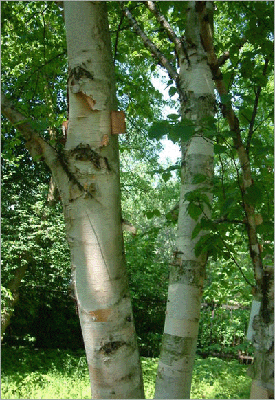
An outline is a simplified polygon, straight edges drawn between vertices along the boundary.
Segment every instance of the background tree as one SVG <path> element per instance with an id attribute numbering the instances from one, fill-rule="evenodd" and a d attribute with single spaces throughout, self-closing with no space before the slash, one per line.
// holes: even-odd
<path id="1" fill-rule="evenodd" d="M 66 110 L 64 99 L 66 77 L 65 76 L 65 54 L 64 25 L 56 8 L 51 4 L 42 3 L 26 4 L 25 8 L 21 7 L 19 3 L 9 3 L 5 2 L 1 5 L 2 13 L 2 29 L 5 39 L 2 45 L 2 86 L 7 93 L 12 86 L 13 94 L 16 98 L 21 100 L 20 110 L 30 117 L 33 128 L 37 127 L 44 132 L 45 137 L 49 139 L 48 126 L 60 126 L 62 119 L 61 112 Z M 60 277 L 66 275 L 62 271 L 66 264 L 62 264 L 63 259 L 61 247 L 59 252 L 60 262 L 49 256 L 54 252 L 49 252 L 48 247 L 56 235 L 46 231 L 49 226 L 58 231 L 59 227 L 57 216 L 52 212 L 45 210 L 45 200 L 44 196 L 48 186 L 49 169 L 41 164 L 35 164 L 22 144 L 22 139 L 18 131 L 10 126 L 6 120 L 2 120 L 2 205 L 2 232 L 6 235 L 2 248 L 2 257 L 3 267 L 2 271 L 3 285 L 10 284 L 14 281 L 14 273 L 27 270 L 26 274 L 29 278 L 34 276 L 34 270 L 41 271 L 45 259 L 49 259 L 49 265 L 56 265 L 60 272 L 56 274 Z M 56 113 L 51 111 L 48 97 L 56 106 Z M 60 61 L 55 67 L 50 61 Z M 26 20 L 20 18 L 26 11 Z M 55 220 L 56 228 L 50 224 Z M 39 221 L 44 212 L 43 221 Z M 14 307 L 9 307 L 11 313 Z M 68 274 L 65 281 L 70 279 Z M 59 238 L 63 237 L 60 231 Z M 49 213 L 52 218 L 50 222 Z"/>
<path id="2" fill-rule="evenodd" d="M 242 8 L 238 3 L 234 11 L 235 18 L 240 12 L 240 21 L 235 23 L 240 29 L 239 39 L 229 42 L 228 48 L 218 42 L 218 48 L 226 50 L 222 54 L 219 50 L 220 58 L 215 53 L 212 35 L 211 19 L 207 15 L 205 2 L 197 2 L 195 6 L 199 20 L 199 29 L 203 48 L 207 53 L 208 61 L 220 98 L 220 103 L 222 115 L 228 121 L 230 132 L 218 134 L 210 126 L 208 136 L 211 141 L 216 137 L 217 143 L 215 149 L 219 154 L 223 153 L 225 148 L 222 144 L 229 141 L 230 155 L 236 170 L 238 186 L 238 198 L 226 195 L 225 186 L 223 186 L 224 199 L 221 210 L 224 214 L 219 222 L 243 223 L 246 228 L 249 252 L 252 260 L 256 283 L 253 293 L 261 304 L 261 316 L 257 322 L 259 331 L 266 330 L 266 334 L 257 335 L 257 349 L 261 339 L 269 337 L 269 339 L 264 339 L 266 345 L 261 344 L 261 354 L 257 351 L 256 365 L 258 381 L 258 385 L 271 389 L 272 385 L 272 364 L 271 355 L 273 339 L 269 336 L 270 326 L 273 322 L 273 311 L 269 288 L 272 287 L 272 270 L 263 266 L 261 250 L 258 233 L 262 233 L 262 228 L 257 233 L 257 225 L 262 225 L 263 219 L 256 212 L 259 197 L 254 193 L 258 191 L 257 180 L 253 179 L 251 142 L 255 140 L 255 133 L 257 129 L 255 123 L 259 107 L 259 101 L 263 86 L 268 84 L 268 75 L 272 70 L 269 65 L 272 52 L 272 44 L 271 40 L 273 35 L 270 14 L 272 6 L 268 2 L 258 8 L 252 2 L 250 7 Z M 210 228 L 210 233 L 201 238 L 197 244 L 196 254 L 216 254 L 219 248 L 225 249 L 227 254 L 234 259 L 234 255 L 221 233 L 210 220 L 204 211 L 204 215 L 193 231 L 193 239 L 203 229 Z M 163 52 L 159 52 L 133 19 L 129 11 L 125 11 L 134 28 L 162 66 L 167 69 L 169 76 L 173 78 L 173 69 Z M 220 70 L 221 65 L 233 54 L 231 62 L 234 66 L 236 50 L 244 52 L 236 64 L 241 64 L 240 75 L 236 77 L 235 68 L 229 67 L 231 82 L 224 80 Z M 152 2 L 147 2 L 147 6 L 153 13 L 170 40 L 175 43 L 175 49 L 177 49 L 177 43 L 171 29 L 164 16 L 159 12 L 161 4 L 157 10 Z M 230 206 L 239 204 L 242 220 L 228 221 L 226 212 Z M 248 66 L 256 65 L 253 75 L 249 77 L 253 83 L 252 87 L 253 93 L 246 92 L 247 99 L 242 91 L 246 86 L 246 79 L 248 78 Z M 245 120 L 241 129 L 240 120 L 231 105 L 232 100 L 236 102 L 236 107 L 240 107 L 238 101 L 239 96 L 242 106 L 240 114 Z M 169 130 L 174 134 L 174 129 L 165 122 L 159 125 L 157 135 L 161 136 Z M 240 91 L 229 95 L 228 88 L 234 81 Z M 197 218 L 193 208 L 198 205 L 193 201 L 189 210 L 190 217 Z M 260 372 L 263 358 L 267 359 L 265 372 Z M 246 105 L 248 98 L 251 103 L 251 108 L 249 112 Z M 197 193 L 193 190 L 193 200 L 198 201 Z M 185 51 L 187 50 L 190 40 L 186 31 L 187 40 Z M 266 219 L 266 226 L 270 226 L 270 214 Z M 255 27 L 259 33 L 258 37 L 255 41 Z M 263 23 L 266 18 L 268 22 L 264 28 Z M 259 42 L 263 43 L 263 48 L 259 49 Z M 184 97 L 179 93 L 180 100 Z M 245 103 L 245 112 L 242 108 Z M 264 190 L 260 189 L 261 195 Z"/>

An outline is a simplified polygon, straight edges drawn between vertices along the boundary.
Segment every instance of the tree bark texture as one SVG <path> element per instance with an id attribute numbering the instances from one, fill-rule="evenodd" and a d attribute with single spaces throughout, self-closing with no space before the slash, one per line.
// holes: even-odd
<path id="1" fill-rule="evenodd" d="M 90 375 L 92 398 L 144 398 L 144 393 L 141 368 L 133 319 L 124 252 L 121 211 L 118 144 L 117 131 L 113 118 L 116 114 L 117 107 L 115 93 L 114 66 L 112 61 L 110 37 L 108 27 L 106 2 L 84 2 L 72 1 L 64 3 L 64 8 L 69 64 L 68 90 L 69 96 L 69 117 L 66 146 L 62 152 L 58 152 L 39 135 L 23 115 L 18 112 L 2 92 L 1 106 L 2 112 L 24 136 L 27 149 L 35 160 L 45 161 L 51 170 L 63 204 L 67 237 L 70 246 L 72 270 L 72 280 L 78 305 L 78 309 Z"/>
<path id="2" fill-rule="evenodd" d="M 253 189 L 253 183 L 249 153 L 251 137 L 247 139 L 246 146 L 242 137 L 239 121 L 233 109 L 231 102 L 227 102 L 223 104 L 223 114 L 233 134 L 232 137 L 233 143 L 236 150 L 241 168 L 241 185 L 242 203 L 246 219 L 246 227 L 250 253 L 253 267 L 256 285 L 252 290 L 254 296 L 254 300 L 261 303 L 260 312 L 254 319 L 253 326 L 255 333 L 252 341 L 255 349 L 255 361 L 253 366 L 247 371 L 253 379 L 251 390 L 251 398 L 274 398 L 274 325 L 274 297 L 273 290 L 269 290 L 274 286 L 274 270 L 269 265 L 265 266 L 262 259 L 261 249 L 262 247 L 259 243 L 257 232 L 257 217 L 254 204 L 249 200 L 248 191 Z M 220 64 L 215 53 L 211 34 L 211 30 L 209 22 L 205 17 L 202 2 L 198 2 L 199 14 L 203 47 L 207 53 L 208 61 L 217 90 L 222 100 L 223 96 L 228 95 L 219 66 Z M 267 74 L 266 73 L 269 60 L 267 57 L 263 69 L 263 75 Z M 261 92 L 261 87 L 259 86 L 255 94 L 257 103 Z M 252 131 L 255 120 L 255 114 L 250 127 Z"/>
<path id="3" fill-rule="evenodd" d="M 111 113 L 117 109 L 115 94 L 115 82 L 106 6 L 106 2 L 64 2 L 64 9 L 68 51 L 69 71 L 68 85 L 69 99 L 69 119 L 65 154 L 68 170 L 84 190 L 79 190 L 79 185 L 75 185 L 65 196 L 61 195 L 64 200 L 64 209 L 68 239 L 71 250 L 72 269 L 79 314 L 87 357 L 93 398 L 144 398 L 141 370 L 129 292 L 123 241 L 120 196 L 118 137 L 111 132 Z"/>
<path id="4" fill-rule="evenodd" d="M 170 270 L 166 316 L 161 352 L 157 375 L 155 398 L 175 399 L 190 398 L 191 380 L 196 348 L 204 277 L 207 258 L 207 254 L 195 255 L 195 246 L 200 237 L 206 233 L 202 230 L 197 237 L 192 238 L 192 233 L 199 220 L 192 219 L 188 212 L 191 203 L 185 196 L 196 189 L 205 194 L 210 204 L 212 196 L 211 185 L 213 174 L 213 144 L 204 137 L 203 120 L 208 117 L 212 117 L 214 113 L 214 87 L 210 69 L 207 63 L 207 56 L 201 43 L 199 18 L 194 2 L 189 2 L 186 30 L 186 53 L 182 48 L 179 60 L 180 66 L 179 83 L 183 92 L 187 93 L 187 99 L 181 101 L 181 117 L 192 121 L 196 131 L 190 141 L 182 140 L 181 192 L 180 196 L 176 248 Z M 193 201 L 194 207 L 202 207 L 202 216 L 211 217 L 211 211 L 207 205 L 201 203 Z M 199 174 L 205 176 L 202 183 L 198 184 L 195 177 Z M 212 18 L 212 6 L 211 2 L 207 6 L 209 18 Z"/>
<path id="5" fill-rule="evenodd" d="M 270 318 L 268 322 L 264 320 L 261 311 L 254 318 L 252 324 L 254 334 L 252 336 L 252 342 L 255 349 L 254 358 L 254 364 L 248 367 L 248 375 L 253 379 L 251 387 L 250 396 L 251 399 L 270 399 L 274 398 L 274 266 L 270 265 L 265 267 L 265 271 L 267 286 L 268 301 L 267 308 Z"/>

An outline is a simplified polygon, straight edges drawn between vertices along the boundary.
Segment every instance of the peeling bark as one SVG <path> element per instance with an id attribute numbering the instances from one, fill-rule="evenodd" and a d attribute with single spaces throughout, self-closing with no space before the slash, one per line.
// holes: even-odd
<path id="1" fill-rule="evenodd" d="M 182 141 L 181 195 L 180 195 L 176 249 L 170 270 L 166 316 L 161 352 L 157 375 L 155 398 L 190 398 L 191 381 L 196 349 L 204 278 L 207 259 L 206 255 L 195 256 L 195 246 L 198 240 L 206 232 L 202 232 L 193 240 L 192 233 L 197 223 L 188 213 L 189 202 L 186 198 L 187 194 L 197 189 L 203 189 L 211 203 L 211 182 L 213 174 L 213 144 L 203 137 L 203 118 L 213 116 L 214 110 L 214 88 L 210 69 L 207 63 L 207 56 L 201 44 L 199 21 L 194 2 L 190 2 L 188 12 L 186 31 L 186 49 L 182 48 L 179 57 L 180 68 L 179 77 L 182 92 L 188 93 L 187 98 L 181 100 L 181 117 L 193 122 L 195 126 L 195 133 L 189 142 Z M 205 181 L 199 185 L 194 183 L 194 179 L 197 174 L 205 175 Z M 202 210 L 204 214 L 211 217 L 209 208 L 205 205 Z M 211 4 L 208 10 L 211 16 Z"/>
<path id="2" fill-rule="evenodd" d="M 63 204 L 67 237 L 71 253 L 72 279 L 84 341 L 91 382 L 92 398 L 144 398 L 142 375 L 128 284 L 123 241 L 120 190 L 118 141 L 118 130 L 123 131 L 121 123 L 112 128 L 112 115 L 125 117 L 117 111 L 117 104 L 115 94 L 115 84 L 106 6 L 106 2 L 64 2 L 64 10 L 67 39 L 69 67 L 68 89 L 69 97 L 69 119 L 67 125 L 67 139 L 63 152 L 58 152 L 33 130 L 26 118 L 16 110 L 2 94 L 2 112 L 22 133 L 26 140 L 26 146 L 34 158 L 47 163 L 51 170 Z"/>
<path id="3" fill-rule="evenodd" d="M 67 36 L 69 67 L 69 76 L 68 85 L 70 109 L 67 139 L 64 152 L 69 170 L 84 189 L 84 194 L 76 190 L 69 193 L 69 202 L 64 202 L 64 206 L 68 240 L 70 245 L 74 282 L 79 314 L 88 362 L 93 398 L 144 398 L 140 364 L 131 306 L 123 247 L 122 224 L 120 199 L 119 163 L 118 148 L 117 131 L 112 132 L 112 115 L 117 112 L 117 104 L 115 96 L 115 83 L 107 18 L 106 4 L 102 2 L 65 2 L 65 21 Z"/>

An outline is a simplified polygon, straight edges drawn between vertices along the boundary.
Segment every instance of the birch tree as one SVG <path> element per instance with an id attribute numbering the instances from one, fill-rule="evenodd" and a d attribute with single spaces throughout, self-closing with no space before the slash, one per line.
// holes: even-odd
<path id="1" fill-rule="evenodd" d="M 256 131 L 255 122 L 259 104 L 259 100 L 264 82 L 267 76 L 272 55 L 267 51 L 264 55 L 258 54 L 262 77 L 254 86 L 254 101 L 252 114 L 249 121 L 249 129 L 246 138 L 242 134 L 240 120 L 233 108 L 234 103 L 224 82 L 217 57 L 214 49 L 210 24 L 201 13 L 201 36 L 211 70 L 221 102 L 222 112 L 224 117 L 229 125 L 232 143 L 237 155 L 239 166 L 238 178 L 242 201 L 243 213 L 245 217 L 244 221 L 248 240 L 249 251 L 254 272 L 255 284 L 252 288 L 255 303 L 259 304 L 258 312 L 253 318 L 253 326 L 254 330 L 253 341 L 255 349 L 255 365 L 249 370 L 249 374 L 253 379 L 250 398 L 274 398 L 274 376 L 273 371 L 274 361 L 273 357 L 274 341 L 274 306 L 273 302 L 274 270 L 269 256 L 267 262 L 263 260 L 263 243 L 260 243 L 258 230 L 257 226 L 263 223 L 262 216 L 256 212 L 255 192 L 257 189 L 253 177 L 251 161 L 251 142 Z M 262 38 L 263 45 L 268 38 L 269 30 L 258 31 Z M 260 14 L 255 24 L 258 28 L 261 23 Z M 250 42 L 252 37 L 247 37 Z"/>
<path id="2" fill-rule="evenodd" d="M 272 292 L 273 282 L 273 270 L 268 261 L 264 263 L 262 254 L 263 248 L 259 240 L 258 226 L 264 222 L 262 216 L 256 212 L 259 203 L 255 198 L 255 191 L 263 192 L 253 178 L 257 169 L 252 170 L 251 159 L 255 160 L 255 147 L 251 155 L 251 145 L 257 129 L 256 121 L 262 89 L 271 70 L 270 65 L 272 54 L 272 25 L 270 15 L 270 4 L 242 6 L 238 3 L 228 6 L 226 21 L 233 19 L 241 33 L 238 38 L 234 32 L 230 37 L 231 41 L 227 50 L 225 44 L 218 43 L 218 47 L 226 49 L 218 58 L 214 51 L 212 19 L 208 11 L 209 4 L 205 2 L 188 2 L 187 19 L 185 23 L 185 36 L 179 40 L 165 18 L 159 11 L 161 5 L 156 6 L 153 2 L 146 2 L 147 6 L 157 19 L 158 25 L 174 45 L 179 73 L 177 74 L 174 61 L 169 60 L 150 40 L 140 28 L 128 10 L 124 10 L 132 25 L 159 64 L 166 69 L 171 80 L 175 82 L 181 105 L 181 115 L 188 118 L 182 120 L 185 127 L 177 137 L 176 130 L 180 125 L 165 122 L 156 124 L 155 137 L 160 137 L 165 133 L 171 132 L 170 137 L 176 139 L 181 135 L 182 159 L 182 167 L 186 167 L 187 173 L 182 172 L 182 177 L 187 184 L 200 181 L 206 188 L 192 186 L 186 190 L 183 184 L 179 210 L 177 247 L 174 261 L 171 268 L 166 320 L 161 354 L 156 385 L 156 397 L 184 397 L 189 395 L 192 359 L 190 348 L 190 337 L 180 353 L 178 337 L 176 344 L 168 340 L 165 330 L 170 329 L 170 333 L 177 332 L 175 320 L 186 318 L 189 309 L 187 305 L 192 304 L 192 311 L 187 318 L 189 322 L 196 315 L 190 289 L 179 295 L 176 291 L 173 280 L 180 280 L 180 275 L 174 264 L 182 266 L 186 251 L 184 244 L 189 242 L 188 250 L 195 249 L 194 254 L 205 261 L 208 253 L 217 255 L 219 247 L 240 267 L 234 256 L 234 249 L 228 247 L 217 225 L 222 223 L 243 225 L 246 229 L 248 245 L 255 276 L 255 285 L 252 290 L 260 311 L 254 319 L 255 334 L 253 339 L 256 351 L 255 367 L 251 368 L 250 374 L 254 379 L 251 391 L 251 398 L 272 396 L 273 389 L 273 365 L 272 350 L 274 345 L 273 330 L 274 313 Z M 189 164 L 189 154 L 193 138 L 189 137 L 201 128 L 200 118 L 191 112 L 196 108 L 190 106 L 190 93 L 198 82 L 200 87 L 204 87 L 201 81 L 209 71 L 216 86 L 219 97 L 218 102 L 221 112 L 229 126 L 230 132 L 216 133 L 208 126 L 205 131 L 206 140 L 218 140 L 215 149 L 221 154 L 225 144 L 230 147 L 229 153 L 236 171 L 240 200 L 226 197 L 225 187 L 222 188 L 224 197 L 220 220 L 211 221 L 208 207 L 211 196 L 207 195 L 207 179 L 213 175 L 204 173 L 210 168 L 199 169 L 199 156 L 195 158 L 198 164 Z M 241 68 L 235 86 L 245 85 L 245 79 L 250 78 L 254 93 L 247 97 L 250 103 L 245 111 L 245 94 L 241 105 L 235 100 L 235 109 L 239 109 L 243 128 L 234 108 L 233 96 L 228 91 L 234 81 L 237 68 Z M 205 61 L 205 66 L 198 75 L 193 71 L 204 63 L 191 63 L 196 49 L 201 50 Z M 229 202 L 236 209 L 238 201 L 241 207 L 242 222 L 232 216 L 231 222 L 228 218 Z M 221 72 L 221 67 L 231 55 L 231 67 L 228 71 L 226 85 Z M 199 111 L 201 117 L 212 115 L 210 110 L 212 87 L 210 92 L 206 92 L 202 95 L 208 98 L 208 114 L 203 115 L 203 106 Z M 199 274 L 201 279 L 198 287 L 202 287 L 204 267 Z M 187 207 L 187 214 L 182 199 L 191 201 Z M 243 55 L 238 53 L 247 42 Z M 188 281 L 189 277 L 187 273 L 181 283 Z M 211 232 L 203 234 L 204 228 L 209 228 Z M 179 57 L 179 46 L 184 56 Z M 169 316 L 173 313 L 178 317 L 173 319 Z M 180 311 L 185 300 L 184 311 Z M 211 82 L 211 77 L 207 77 L 207 82 Z M 203 198 L 201 194 L 201 190 L 205 190 Z M 192 275 L 189 283 L 195 280 Z M 182 225 L 185 217 L 186 226 Z M 189 333 L 192 325 L 188 324 Z M 267 219 L 266 226 L 270 223 Z"/>
<path id="3" fill-rule="evenodd" d="M 195 251 L 195 245 L 204 234 L 202 230 L 194 237 L 193 232 L 198 221 L 204 213 L 210 218 L 211 212 L 211 185 L 213 174 L 213 143 L 204 137 L 204 127 L 214 114 L 214 88 L 210 69 L 207 63 L 207 55 L 201 41 L 200 18 L 200 13 L 204 13 L 205 18 L 213 21 L 213 3 L 203 4 L 202 9 L 198 8 L 198 3 L 192 2 L 188 3 L 185 37 L 178 37 L 166 19 L 159 11 L 154 2 L 146 2 L 147 6 L 166 33 L 173 46 L 178 66 L 179 72 L 143 32 L 127 7 L 124 11 L 135 30 L 160 64 L 165 68 L 169 76 L 175 83 L 179 96 L 181 121 L 176 128 L 181 142 L 181 186 L 176 247 L 170 269 L 166 317 L 162 342 L 162 346 L 157 375 L 155 398 L 189 398 L 196 349 L 203 284 L 207 259 L 207 255 L 197 255 Z"/>
<path id="4" fill-rule="evenodd" d="M 144 394 L 127 277 L 123 245 L 121 208 L 120 203 L 118 141 L 117 134 L 123 132 L 123 124 L 117 125 L 118 114 L 115 93 L 115 85 L 106 7 L 106 2 L 65 2 L 64 9 L 67 39 L 69 66 L 68 89 L 70 110 L 66 145 L 61 154 L 44 139 L 2 93 L 2 112 L 21 132 L 26 141 L 26 146 L 33 158 L 45 161 L 51 170 L 62 200 L 68 240 L 71 253 L 72 277 L 90 374 L 92 398 L 143 398 Z"/>

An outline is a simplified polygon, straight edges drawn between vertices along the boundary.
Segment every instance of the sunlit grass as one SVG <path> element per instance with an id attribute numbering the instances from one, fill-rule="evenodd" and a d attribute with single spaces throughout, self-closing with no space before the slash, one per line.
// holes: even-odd
<path id="1" fill-rule="evenodd" d="M 2 346 L 2 370 L 1 399 L 91 399 L 88 370 L 84 350 L 73 351 L 56 349 L 38 350 L 24 347 L 17 348 Z M 236 360 L 227 362 L 216 358 L 197 359 L 194 370 L 191 394 L 191 398 L 204 399 L 242 399 L 249 398 L 249 391 L 251 379 L 246 376 L 246 366 L 240 365 Z M 158 358 L 142 358 L 142 365 L 146 398 L 151 400 L 154 395 L 154 385 L 157 369 Z"/>
<path id="2" fill-rule="evenodd" d="M 195 363 L 192 382 L 191 393 L 191 398 L 196 399 L 249 399 L 250 395 L 251 378 L 246 375 L 247 366 L 239 364 L 237 360 L 226 361 L 216 358 L 210 357 L 206 359 L 197 359 Z"/>

